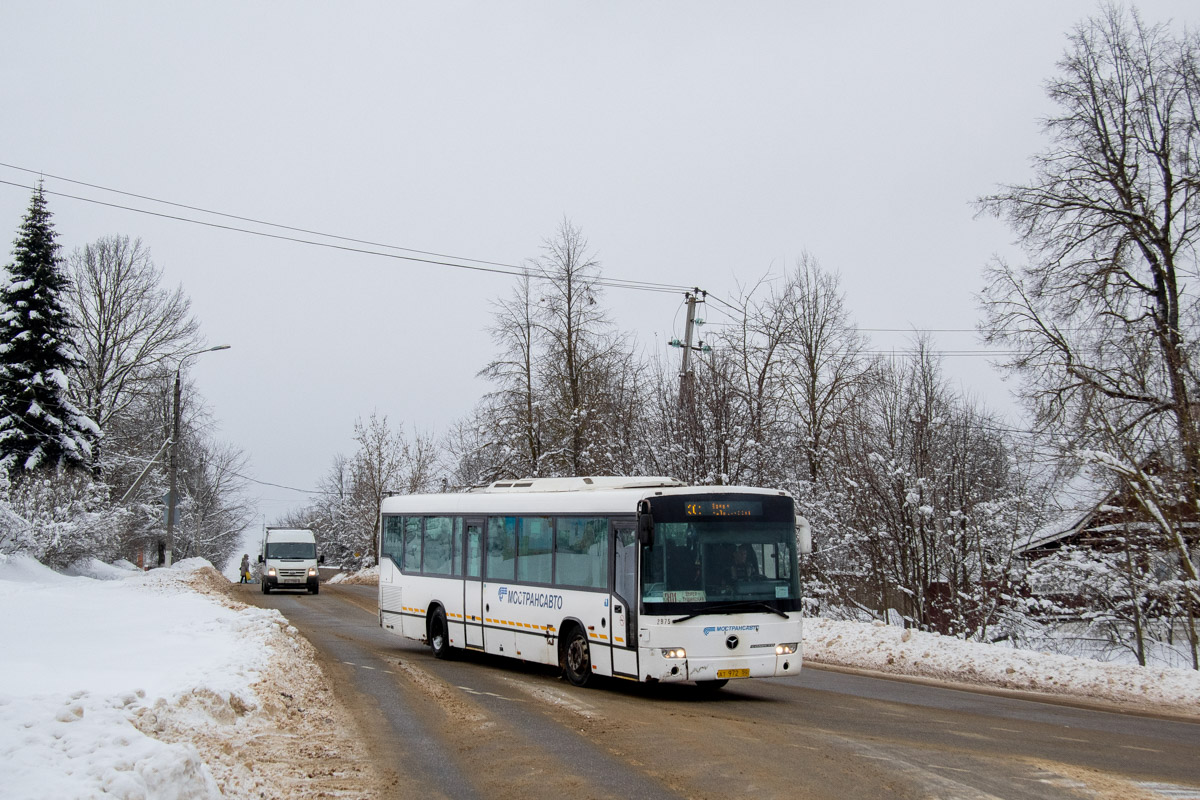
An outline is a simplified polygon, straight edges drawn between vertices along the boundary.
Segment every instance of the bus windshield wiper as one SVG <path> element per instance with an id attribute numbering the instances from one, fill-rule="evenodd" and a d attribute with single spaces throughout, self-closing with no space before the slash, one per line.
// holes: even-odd
<path id="1" fill-rule="evenodd" d="M 741 601 L 710 606 L 704 609 L 682 617 L 672 620 L 672 625 L 708 614 L 723 612 L 755 609 L 767 611 L 789 620 L 789 615 L 777 608 L 765 602 L 759 601 Z"/>

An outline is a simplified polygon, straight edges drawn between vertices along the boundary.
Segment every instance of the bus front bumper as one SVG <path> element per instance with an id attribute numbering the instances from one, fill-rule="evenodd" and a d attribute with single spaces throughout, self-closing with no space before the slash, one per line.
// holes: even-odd
<path id="1" fill-rule="evenodd" d="M 759 655 L 747 655 L 711 657 L 666 658 L 657 648 L 643 653 L 643 680 L 663 682 L 704 681 L 762 677 L 778 677 L 800 673 L 802 655 L 798 652 L 776 655 L 773 651 Z"/>

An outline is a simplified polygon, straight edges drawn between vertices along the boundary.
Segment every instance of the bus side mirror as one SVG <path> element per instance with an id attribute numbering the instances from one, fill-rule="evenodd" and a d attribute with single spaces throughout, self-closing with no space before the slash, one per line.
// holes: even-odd
<path id="1" fill-rule="evenodd" d="M 805 517 L 797 515 L 796 520 L 796 529 L 798 549 L 801 554 L 811 554 L 813 550 L 812 545 L 812 539 L 811 526 Z"/>
<path id="2" fill-rule="evenodd" d="M 648 513 L 638 515 L 637 530 L 638 542 L 643 546 L 652 546 L 653 542 L 653 537 L 654 525 L 652 516 Z"/>

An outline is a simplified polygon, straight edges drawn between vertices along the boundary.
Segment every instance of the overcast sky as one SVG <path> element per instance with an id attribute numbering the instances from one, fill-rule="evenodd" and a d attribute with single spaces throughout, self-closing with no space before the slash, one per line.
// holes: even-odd
<path id="1" fill-rule="evenodd" d="M 1044 145 L 1038 121 L 1051 110 L 1043 91 L 1073 25 L 1099 9 L 1093 2 L 689 2 L 665 3 L 18 3 L 0 3 L 0 162 L 44 173 L 46 190 L 207 221 L 270 230 L 68 183 L 54 176 L 231 214 L 408 248 L 516 265 L 534 257 L 565 216 L 582 229 L 606 276 L 701 287 L 726 300 L 764 276 L 789 270 L 803 251 L 840 273 L 852 315 L 880 349 L 904 348 L 914 329 L 974 329 L 982 269 L 995 254 L 1012 254 L 1010 233 L 995 220 L 975 217 L 972 201 L 998 184 L 1027 178 L 1029 157 Z M 192 376 L 213 411 L 219 437 L 244 449 L 260 482 L 314 488 L 336 452 L 351 454 L 353 422 L 374 412 L 438 435 L 469 412 L 487 386 L 474 377 L 490 356 L 490 301 L 511 291 L 510 277 L 284 242 L 51 195 L 48 200 L 65 251 L 112 233 L 142 238 L 171 285 L 182 284 L 210 342 L 233 348 L 193 359 Z M 649 355 L 679 356 L 664 343 L 682 334 L 682 295 L 609 289 L 603 300 Z M 979 355 L 947 357 L 945 370 L 962 390 L 1018 420 L 1006 386 Z M 29 189 L 0 183 L 0 237 L 10 244 L 29 202 Z M 1146 20 L 1198 24 L 1194 2 L 1137 2 Z M 307 501 L 304 494 L 257 484 L 262 522 Z M 973 333 L 937 332 L 936 346 L 955 351 L 982 349 Z M 37 175 L 0 166 L 0 180 L 31 187 Z M 705 317 L 721 322 L 721 306 L 711 303 Z"/>

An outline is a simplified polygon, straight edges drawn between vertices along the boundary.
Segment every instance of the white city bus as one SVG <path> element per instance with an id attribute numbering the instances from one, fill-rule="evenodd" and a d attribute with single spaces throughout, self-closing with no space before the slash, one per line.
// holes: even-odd
<path id="1" fill-rule="evenodd" d="M 801 600 L 797 555 L 810 549 L 808 524 L 796 515 L 792 497 L 783 491 L 742 487 L 694 487 L 666 478 L 593 477 L 498 482 L 473 492 L 389 497 L 382 505 L 379 618 L 382 628 L 430 644 L 436 657 L 447 658 L 459 647 L 562 667 L 565 677 L 581 687 L 595 674 L 642 681 L 694 681 L 705 688 L 717 689 L 731 678 L 795 675 L 801 667 Z"/>

